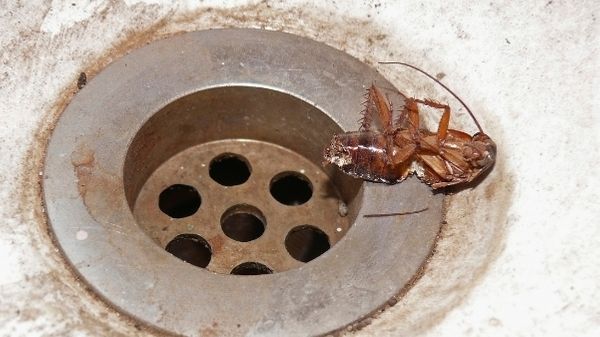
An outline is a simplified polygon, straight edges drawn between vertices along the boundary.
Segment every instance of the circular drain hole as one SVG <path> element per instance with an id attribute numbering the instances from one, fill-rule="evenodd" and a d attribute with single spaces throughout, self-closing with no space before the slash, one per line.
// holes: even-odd
<path id="1" fill-rule="evenodd" d="M 215 158 L 211 161 L 209 169 L 209 174 L 212 179 L 218 183 L 225 186 L 233 186 L 242 184 L 247 181 L 251 174 L 250 167 L 247 160 L 243 157 L 239 155 L 231 153 L 226 153 Z"/>
<path id="2" fill-rule="evenodd" d="M 362 204 L 360 193 L 362 181 L 347 176 L 333 166 L 325 167 L 321 166 L 323 146 L 329 142 L 332 132 L 341 132 L 330 118 L 314 106 L 289 94 L 262 88 L 227 86 L 199 91 L 171 102 L 142 125 L 131 146 L 124 170 L 125 191 L 130 197 L 130 206 L 138 226 L 162 248 L 179 233 L 199 234 L 210 243 L 212 255 L 208 270 L 218 274 L 230 275 L 232 268 L 243 262 L 253 261 L 262 263 L 278 273 L 300 267 L 299 263 L 289 255 L 284 246 L 284 239 L 291 229 L 302 224 L 315 224 L 326 233 L 331 247 L 338 243 L 348 232 Z M 196 214 L 184 219 L 173 219 L 162 215 L 155 205 L 158 196 L 165 186 L 164 181 L 182 183 L 194 186 L 202 195 L 202 204 Z M 241 185 L 226 189 L 209 176 L 211 162 L 214 169 L 228 161 L 249 163 L 250 178 Z M 300 146 L 293 140 L 307 135 L 315 141 Z M 285 132 L 277 127 L 281 124 L 298 126 Z M 350 215 L 340 213 L 340 203 L 348 206 Z M 212 125 L 228 125 L 226 134 L 221 127 L 206 127 Z M 283 121 L 281 108 L 287 112 Z M 241 119 L 244 123 L 229 123 Z M 183 130 L 174 134 L 172 129 Z M 276 201 L 275 194 L 282 202 Z"/>
<path id="3" fill-rule="evenodd" d="M 253 275 L 272 274 L 273 272 L 271 269 L 263 264 L 255 262 L 246 262 L 234 267 L 230 274 L 237 275 Z"/>
<path id="4" fill-rule="evenodd" d="M 270 185 L 270 193 L 279 202 L 286 205 L 300 205 L 306 203 L 312 197 L 313 189 L 309 180 L 302 174 L 295 172 L 283 172 L 273 178 Z"/>
<path id="5" fill-rule="evenodd" d="M 302 262 L 309 262 L 327 251 L 330 247 L 328 236 L 323 231 L 316 227 L 308 225 L 294 227 L 287 235 L 285 241 L 285 245 L 288 252 L 295 259 Z"/>
<path id="6" fill-rule="evenodd" d="M 201 197 L 197 190 L 192 186 L 180 184 L 176 184 L 170 186 L 161 192 L 159 196 L 159 207 L 162 212 L 173 218 L 181 218 L 193 215 L 197 211 L 201 204 Z"/>
<path id="7" fill-rule="evenodd" d="M 260 237 L 264 233 L 265 227 L 265 219 L 261 211 L 255 207 L 248 205 L 237 205 L 228 209 L 221 218 L 221 227 L 223 231 L 228 237 L 237 241 L 246 242 L 254 240 Z"/>
<path id="8" fill-rule="evenodd" d="M 165 248 L 165 250 L 184 261 L 199 267 L 205 268 L 210 262 L 212 254 L 210 246 L 207 241 L 198 235 L 192 234 L 180 234 L 170 241 Z"/>

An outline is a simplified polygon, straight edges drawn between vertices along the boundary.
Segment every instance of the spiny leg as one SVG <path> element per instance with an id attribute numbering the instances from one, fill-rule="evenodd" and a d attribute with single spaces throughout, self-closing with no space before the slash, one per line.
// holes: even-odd
<path id="1" fill-rule="evenodd" d="M 371 85 L 367 92 L 365 107 L 363 111 L 363 116 L 360 129 L 363 131 L 378 131 L 386 133 L 390 131 L 392 127 L 392 112 L 390 104 L 384 96 L 375 85 Z"/>
<path id="2" fill-rule="evenodd" d="M 391 105 L 387 99 L 376 86 L 372 85 L 369 90 L 375 104 L 379 113 L 378 117 L 382 127 L 382 131 L 386 132 L 391 130 L 392 124 L 392 110 Z"/>
<path id="3" fill-rule="evenodd" d="M 361 113 L 361 117 L 359 120 L 360 124 L 359 131 L 371 131 L 371 125 L 373 121 L 373 117 L 376 113 L 374 110 L 375 108 L 371 101 L 369 95 L 368 91 L 364 96 L 365 100 L 362 102 L 363 106 Z"/>

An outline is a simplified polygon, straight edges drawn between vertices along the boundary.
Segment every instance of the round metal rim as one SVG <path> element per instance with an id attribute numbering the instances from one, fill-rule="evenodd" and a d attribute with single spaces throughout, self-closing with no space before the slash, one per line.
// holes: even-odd
<path id="1" fill-rule="evenodd" d="M 123 193 L 104 197 L 111 198 L 112 213 L 96 220 L 86 206 L 79 192 L 71 156 L 84 146 L 93 152 L 95 162 L 115 185 L 114 191 L 123 191 L 123 166 L 128 146 L 138 130 L 131 125 L 140 125 L 154 113 L 177 98 L 208 88 L 232 85 L 262 87 L 284 92 L 311 103 L 327 114 L 345 130 L 355 130 L 365 88 L 372 83 L 391 88 L 391 84 L 375 71 L 347 54 L 315 41 L 279 32 L 241 29 L 222 29 L 182 34 L 151 44 L 133 52 L 108 66 L 80 91 L 63 113 L 49 143 L 45 167 L 44 194 L 49 221 L 56 240 L 69 262 L 94 291 L 119 310 L 155 327 L 173 333 L 197 337 L 207 330 L 223 335 L 297 336 L 324 334 L 341 328 L 371 313 L 397 294 L 415 274 L 430 252 L 441 222 L 442 195 L 432 195 L 426 186 L 415 180 L 392 186 L 365 183 L 362 192 L 362 206 L 352 227 L 343 239 L 322 256 L 299 268 L 280 273 L 248 277 L 215 274 L 180 261 L 156 245 L 136 225 Z M 404 217 L 364 218 L 364 214 L 421 209 L 425 207 L 427 211 Z M 87 239 L 81 240 L 77 233 L 83 230 L 88 233 Z"/>

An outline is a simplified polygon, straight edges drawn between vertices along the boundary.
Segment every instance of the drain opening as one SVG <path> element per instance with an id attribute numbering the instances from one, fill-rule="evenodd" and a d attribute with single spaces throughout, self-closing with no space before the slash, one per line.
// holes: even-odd
<path id="1" fill-rule="evenodd" d="M 265 218 L 261 211 L 254 206 L 246 205 L 237 205 L 228 209 L 223 215 L 221 219 L 221 227 L 223 231 L 229 238 L 242 242 L 246 242 L 254 240 L 260 237 L 265 232 Z"/>
<path id="2" fill-rule="evenodd" d="M 205 268 L 210 262 L 212 254 L 210 246 L 207 241 L 198 235 L 194 234 L 180 234 L 170 241 L 165 248 L 165 250 L 182 260 L 198 267 Z"/>
<path id="3" fill-rule="evenodd" d="M 340 241 L 354 220 L 354 215 L 344 217 L 339 210 L 341 201 L 354 211 L 361 208 L 361 202 L 356 201 L 363 182 L 347 176 L 332 167 L 321 166 L 323 145 L 330 141 L 331 135 L 342 131 L 332 119 L 313 105 L 289 94 L 268 89 L 232 86 L 203 90 L 175 100 L 157 112 L 142 125 L 130 146 L 124 168 L 125 192 L 139 227 L 161 247 L 165 247 L 178 233 L 196 234 L 208 240 L 212 253 L 210 262 L 206 268 L 212 272 L 229 275 L 233 267 L 245 261 L 257 261 L 278 272 L 297 268 L 298 264 L 285 249 L 285 236 L 295 227 L 301 224 L 318 224 L 323 233 L 332 233 L 324 240 L 326 246 L 311 255 L 298 258 L 308 261 Z M 202 194 L 201 209 L 184 221 L 174 221 L 157 213 L 157 207 L 152 207 L 164 187 L 164 182 L 175 180 L 193 186 Z M 297 139 L 311 139 L 309 143 L 299 144 Z M 227 125 L 227 127 L 206 127 L 215 125 Z M 245 123 L 231 123 L 242 119 Z M 173 134 L 172 129 L 181 130 Z"/>
<path id="4" fill-rule="evenodd" d="M 307 225 L 294 227 L 287 235 L 285 241 L 285 246 L 289 254 L 298 261 L 304 262 L 308 262 L 316 258 L 325 252 L 330 248 L 329 238 L 324 232 L 315 226 Z"/>
<path id="5" fill-rule="evenodd" d="M 159 207 L 162 212 L 173 218 L 182 218 L 190 216 L 196 213 L 201 204 L 201 197 L 197 190 L 192 186 L 180 184 L 176 184 L 170 186 L 161 192 L 159 196 Z"/>
<path id="6" fill-rule="evenodd" d="M 270 192 L 273 197 L 282 204 L 294 206 L 304 204 L 312 197 L 313 191 L 312 186 L 308 178 L 301 174 L 296 172 L 283 172 L 274 177 L 271 182 L 270 188 Z"/>
<path id="7" fill-rule="evenodd" d="M 263 264 L 256 262 L 246 262 L 234 267 L 230 274 L 237 275 L 255 275 L 272 274 L 273 270 Z"/>
<path id="8" fill-rule="evenodd" d="M 240 185 L 246 182 L 249 178 L 251 173 L 248 161 L 243 157 L 239 155 L 231 153 L 227 153 L 216 157 L 211 161 L 209 169 L 209 174 L 212 179 L 223 186 L 231 186 Z"/>

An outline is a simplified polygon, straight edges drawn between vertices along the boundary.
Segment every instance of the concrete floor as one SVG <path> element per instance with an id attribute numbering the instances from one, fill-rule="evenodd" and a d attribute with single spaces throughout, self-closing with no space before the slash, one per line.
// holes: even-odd
<path id="1" fill-rule="evenodd" d="M 0 336 L 155 336 L 152 332 L 111 310 L 85 290 L 85 285 L 73 278 L 48 234 L 39 195 L 39 182 L 44 143 L 60 111 L 75 91 L 78 74 L 84 70 L 90 78 L 112 60 L 139 46 L 177 32 L 222 27 L 248 27 L 287 31 L 325 42 L 375 66 L 401 90 L 411 96 L 435 98 L 453 104 L 456 127 L 468 126 L 464 111 L 449 95 L 418 74 L 403 67 L 376 65 L 377 60 L 403 60 L 437 74 L 468 103 L 499 147 L 498 163 L 490 176 L 478 187 L 450 197 L 448 219 L 437 248 L 420 279 L 396 305 L 371 320 L 365 328 L 346 334 L 360 336 L 596 336 L 600 335 L 600 257 L 599 196 L 600 95 L 600 2 L 532 1 L 473 2 L 363 1 L 348 2 L 276 1 L 200 1 L 173 5 L 168 1 L 76 1 L 4 3 L 0 5 L 0 98 L 0 218 Z"/>

